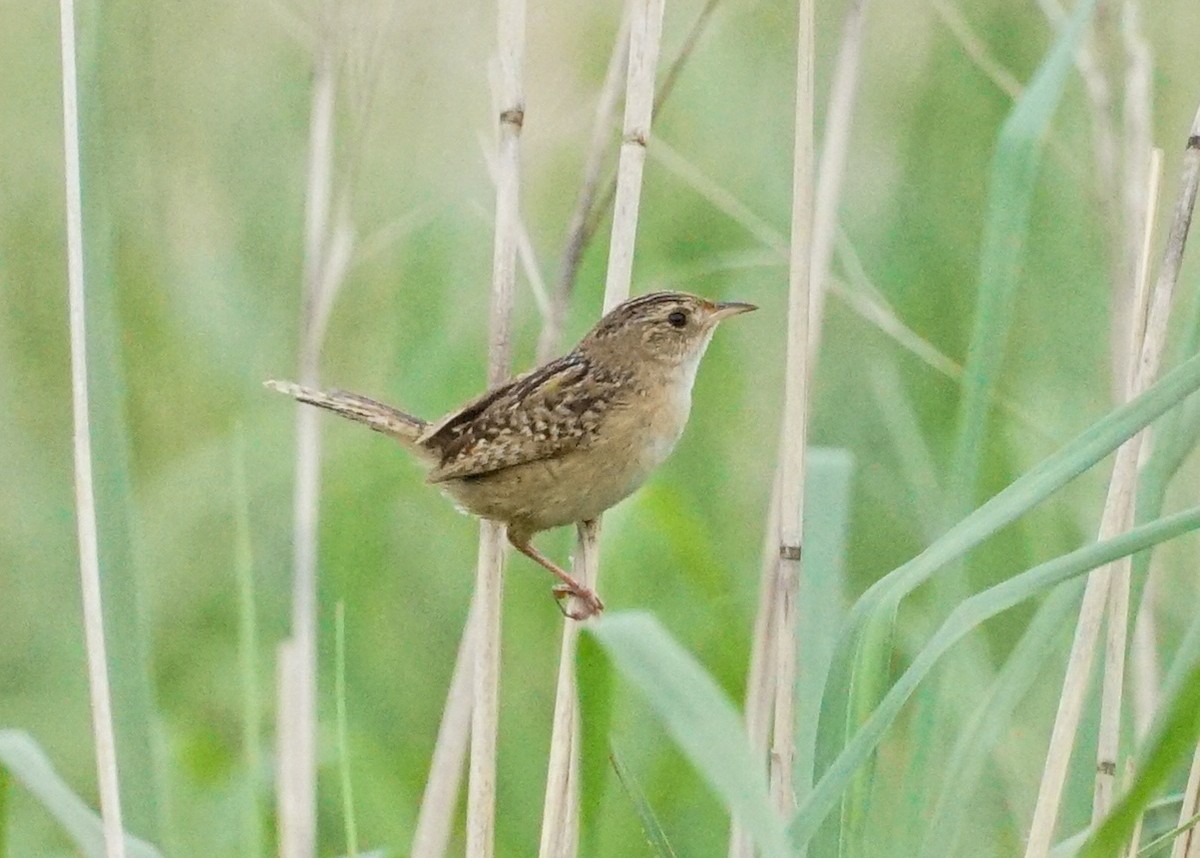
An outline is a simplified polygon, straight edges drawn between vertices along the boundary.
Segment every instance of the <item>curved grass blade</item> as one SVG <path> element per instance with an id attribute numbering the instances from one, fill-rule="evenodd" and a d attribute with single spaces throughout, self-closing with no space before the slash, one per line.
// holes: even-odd
<path id="1" fill-rule="evenodd" d="M 945 521 L 956 521 L 972 509 L 984 450 L 987 421 L 1000 376 L 1019 283 L 1044 138 L 1058 106 L 1079 45 L 1098 2 L 1085 0 L 1077 5 L 1070 19 L 1002 126 L 991 165 L 980 266 L 978 300 L 974 327 L 963 371 L 958 430 L 948 488 Z M 863 637 L 866 645 L 852 675 L 843 723 L 832 722 L 845 739 L 876 705 L 886 689 L 895 615 L 894 604 L 876 613 Z M 871 779 L 869 765 L 854 782 L 843 804 L 839 851 L 855 832 L 865 831 Z M 934 585 L 943 604 L 957 605 L 966 595 L 962 574 L 938 577 Z M 990 664 L 982 652 L 969 644 L 964 653 L 964 670 L 969 676 L 991 675 Z M 941 718 L 935 711 L 933 718 L 935 726 Z"/>
<path id="2" fill-rule="evenodd" d="M 1051 592 L 1028 625 L 989 689 L 961 730 L 942 773 L 940 790 L 918 854 L 930 858 L 955 858 L 958 854 L 958 837 L 968 816 L 971 797 L 975 794 L 989 758 L 1010 724 L 1013 713 L 1041 674 L 1046 661 L 1055 651 L 1051 645 L 1055 637 L 1062 633 L 1073 613 L 1077 611 L 1083 588 L 1083 582 L 1073 581 L 1061 585 Z"/>
<path id="3" fill-rule="evenodd" d="M 633 804 L 641 822 L 648 843 L 654 850 L 658 858 L 676 858 L 676 854 L 671 846 L 663 828 L 636 778 L 624 763 L 615 745 L 610 747 L 610 760 L 619 782 Z"/>
<path id="4" fill-rule="evenodd" d="M 1191 652 L 1191 661 L 1186 671 L 1181 672 L 1166 705 L 1161 710 L 1152 727 L 1135 770 L 1137 774 L 1126 793 L 1088 840 L 1078 854 L 1078 858 L 1106 858 L 1119 855 L 1128 842 L 1138 819 L 1162 786 L 1192 754 L 1200 734 L 1200 657 Z"/>
<path id="5" fill-rule="evenodd" d="M 893 686 L 827 771 L 793 819 L 788 829 L 795 847 L 799 848 L 808 842 L 829 812 L 833 810 L 853 776 L 869 758 L 917 686 L 932 670 L 938 661 L 952 646 L 985 621 L 1053 586 L 1081 575 L 1099 566 L 1200 527 L 1200 507 L 1195 507 L 1137 528 L 1109 541 L 1092 544 L 1038 566 L 967 599 L 951 614 Z M 1197 718 L 1200 719 L 1200 700 L 1198 696 Z M 1200 695 L 1200 684 L 1198 680 L 1195 694 Z"/>
<path id="6" fill-rule="evenodd" d="M 848 725 L 860 722 L 867 714 L 866 703 L 883 691 L 885 670 L 891 655 L 891 619 L 903 597 L 935 575 L 942 568 L 1024 514 L 1114 451 L 1119 445 L 1200 388 L 1200 356 L 1195 356 L 1178 367 L 1141 395 L 1109 413 L 1055 453 L 1039 463 L 957 524 L 913 559 L 876 581 L 853 606 L 835 653 L 826 686 L 818 747 L 826 753 L 843 745 Z M 862 715 L 851 721 L 846 717 L 853 711 Z M 826 770 L 833 760 L 826 758 L 820 768 Z"/>
<path id="7" fill-rule="evenodd" d="M 612 614 L 587 628 L 622 674 L 646 699 L 678 746 L 755 841 L 763 858 L 791 858 L 783 824 L 769 800 L 764 769 L 751 747 L 736 708 L 709 673 L 647 612 L 634 611 Z"/>
<path id="8" fill-rule="evenodd" d="M 15 730 L 0 730 L 0 768 L 6 771 L 9 778 L 25 787 L 29 792 L 59 824 L 80 853 L 88 858 L 105 858 L 105 842 L 100 817 L 70 787 L 54 769 L 49 759 L 38 744 L 26 732 Z M 162 854 L 153 846 L 131 835 L 126 835 L 125 844 L 128 858 L 162 858 Z"/>

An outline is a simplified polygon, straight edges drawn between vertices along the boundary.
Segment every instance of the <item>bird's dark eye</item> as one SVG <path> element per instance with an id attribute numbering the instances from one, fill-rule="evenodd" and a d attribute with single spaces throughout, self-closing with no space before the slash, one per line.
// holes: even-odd
<path id="1" fill-rule="evenodd" d="M 683 328 L 687 323 L 687 315 L 685 312 L 677 310 L 670 313 L 667 317 L 667 321 L 675 328 Z"/>

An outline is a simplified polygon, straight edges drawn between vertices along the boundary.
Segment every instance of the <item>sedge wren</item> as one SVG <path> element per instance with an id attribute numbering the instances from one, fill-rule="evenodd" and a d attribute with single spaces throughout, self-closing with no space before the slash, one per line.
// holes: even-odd
<path id="1" fill-rule="evenodd" d="M 340 391 L 324 392 L 285 382 L 267 381 L 268 387 L 362 423 L 398 441 L 428 470 L 428 479 L 470 514 L 505 524 L 510 544 L 561 579 L 553 591 L 567 617 L 582 620 L 604 609 L 598 595 L 538 551 L 530 542 L 535 533 L 559 526 L 591 520 L 635 491 L 672 450 L 686 425 L 697 367 L 720 320 L 757 308 L 748 303 L 711 301 L 680 292 L 658 292 L 630 299 L 603 317 L 572 351 L 491 390 L 435 422 L 427 422 L 361 395 Z M 578 599 L 578 610 L 563 606 L 566 597 Z"/>

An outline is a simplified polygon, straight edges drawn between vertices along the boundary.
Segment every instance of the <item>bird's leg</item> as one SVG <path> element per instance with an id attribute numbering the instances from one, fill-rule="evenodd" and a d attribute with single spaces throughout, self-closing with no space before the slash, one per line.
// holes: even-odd
<path id="1" fill-rule="evenodd" d="M 595 592 L 578 581 L 531 545 L 529 536 L 509 531 L 508 536 L 509 542 L 519 551 L 558 577 L 563 583 L 554 587 L 553 592 L 564 615 L 572 619 L 579 620 L 586 619 L 603 611 L 604 605 Z M 568 597 L 575 597 L 583 604 L 582 609 L 573 611 L 565 607 L 561 602 Z"/>

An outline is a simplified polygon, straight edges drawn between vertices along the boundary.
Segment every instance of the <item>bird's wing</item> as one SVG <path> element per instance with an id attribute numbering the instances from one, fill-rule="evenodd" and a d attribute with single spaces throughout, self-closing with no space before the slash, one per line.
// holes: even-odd
<path id="1" fill-rule="evenodd" d="M 440 459 L 427 476 L 430 483 L 482 475 L 528 462 L 558 457 L 588 442 L 611 406 L 623 380 L 616 374 L 598 371 L 584 356 L 574 353 L 548 363 L 492 390 L 434 424 L 429 425 L 417 441 Z"/>

